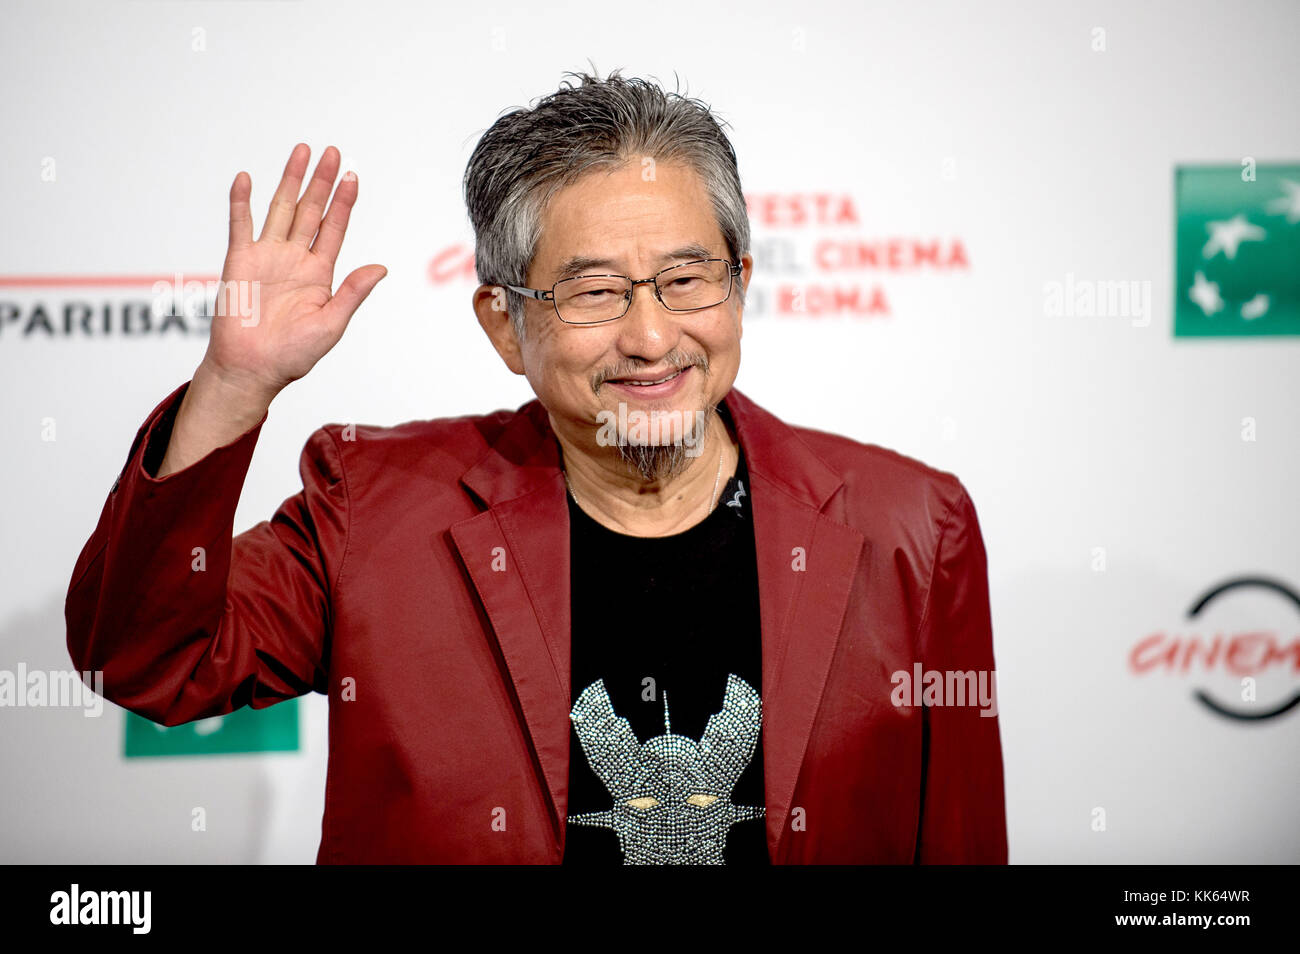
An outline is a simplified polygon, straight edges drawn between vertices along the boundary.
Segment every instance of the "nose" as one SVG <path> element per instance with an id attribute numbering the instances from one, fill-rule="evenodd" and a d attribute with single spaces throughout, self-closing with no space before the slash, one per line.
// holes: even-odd
<path id="1" fill-rule="evenodd" d="M 627 353 L 640 354 L 644 357 L 656 358 L 674 346 L 679 327 L 675 317 L 657 298 L 654 282 L 635 283 L 630 292 L 631 298 L 627 312 L 618 323 L 620 336 Z M 638 291 L 645 291 L 638 297 Z"/>

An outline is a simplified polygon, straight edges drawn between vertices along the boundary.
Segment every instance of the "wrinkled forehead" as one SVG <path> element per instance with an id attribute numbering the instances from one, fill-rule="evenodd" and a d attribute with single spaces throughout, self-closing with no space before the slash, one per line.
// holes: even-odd
<path id="1" fill-rule="evenodd" d="M 589 172 L 552 194 L 541 211 L 539 236 L 529 271 L 529 279 L 547 284 L 585 272 L 612 272 L 646 278 L 653 270 L 697 258 L 730 256 L 704 181 L 693 167 L 683 163 L 663 162 L 648 166 L 629 160 L 618 166 Z"/>

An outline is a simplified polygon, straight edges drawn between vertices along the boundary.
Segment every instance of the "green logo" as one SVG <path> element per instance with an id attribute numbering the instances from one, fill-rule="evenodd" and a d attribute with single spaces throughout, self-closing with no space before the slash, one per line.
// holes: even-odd
<path id="1" fill-rule="evenodd" d="M 1174 337 L 1300 335 L 1300 165 L 1256 165 L 1252 159 L 1239 165 L 1178 167 L 1175 171 L 1176 243 Z"/>
<path id="2" fill-rule="evenodd" d="M 246 706 L 227 714 L 172 727 L 161 726 L 130 712 L 126 712 L 125 754 L 127 758 L 161 756 L 208 755 L 278 751 L 297 751 L 299 747 L 299 716 L 297 699 L 289 699 L 257 711 Z"/>

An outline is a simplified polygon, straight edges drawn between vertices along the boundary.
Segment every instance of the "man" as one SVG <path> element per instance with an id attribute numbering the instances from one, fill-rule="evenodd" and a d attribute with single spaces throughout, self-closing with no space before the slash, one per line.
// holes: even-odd
<path id="1" fill-rule="evenodd" d="M 339 164 L 331 146 L 298 202 L 309 151 L 295 147 L 257 242 L 252 241 L 248 177 L 235 177 L 224 302 L 202 364 L 145 422 L 74 573 L 67 601 L 68 647 L 78 670 L 101 669 L 109 699 L 166 726 L 319 691 L 330 697 L 330 758 L 319 862 L 1005 863 L 1004 794 L 996 709 L 907 682 L 924 672 L 993 679 L 985 554 L 973 504 L 957 478 L 876 446 L 781 422 L 736 389 L 744 295 L 752 270 L 745 205 L 732 146 L 704 104 L 616 74 L 582 81 L 498 120 L 477 145 L 466 172 L 466 198 L 477 241 L 476 316 L 509 370 L 526 376 L 537 397 L 517 410 L 383 427 L 323 426 L 309 437 L 300 462 L 303 488 L 266 521 L 231 540 L 233 510 L 270 399 L 327 353 L 385 269 L 357 268 L 331 298 L 332 271 L 358 186 L 348 173 L 324 212 Z M 232 290 L 254 284 L 262 291 L 254 314 Z"/>

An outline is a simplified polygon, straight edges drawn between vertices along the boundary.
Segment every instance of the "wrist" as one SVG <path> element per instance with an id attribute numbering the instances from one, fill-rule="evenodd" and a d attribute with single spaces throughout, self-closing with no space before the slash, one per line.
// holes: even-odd
<path id="1" fill-rule="evenodd" d="M 196 370 L 187 395 L 205 416 L 216 417 L 232 425 L 239 425 L 242 431 L 250 428 L 264 417 L 278 391 L 248 376 L 223 372 L 203 361 Z"/>

